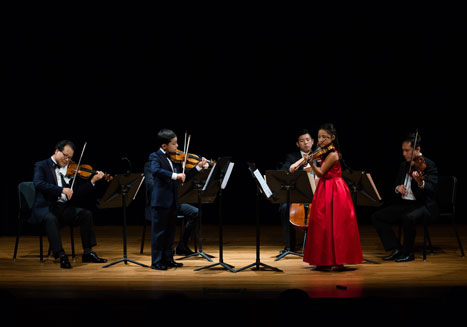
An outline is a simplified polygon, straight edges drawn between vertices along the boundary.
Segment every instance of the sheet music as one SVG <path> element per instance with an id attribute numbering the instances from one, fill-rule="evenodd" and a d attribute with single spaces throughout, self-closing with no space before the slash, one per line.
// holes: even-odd
<path id="1" fill-rule="evenodd" d="M 382 199 L 374 183 L 370 174 L 368 173 L 366 173 L 366 175 L 378 198 L 378 200 L 380 200 L 381 202 Z"/>
<path id="2" fill-rule="evenodd" d="M 143 173 L 142 178 L 140 184 L 139 184 L 137 189 L 134 195 L 133 200 L 135 200 L 136 196 L 138 193 L 140 188 L 143 183 L 143 182 L 145 179 L 145 177 Z"/>
<path id="3" fill-rule="evenodd" d="M 218 162 L 216 162 L 211 169 L 211 170 L 205 183 L 203 187 L 202 191 L 205 191 L 213 173 L 216 167 L 217 163 Z"/>
<path id="4" fill-rule="evenodd" d="M 315 176 L 309 172 L 307 172 L 307 174 L 309 179 L 313 194 L 314 194 L 316 189 Z"/>
<path id="5" fill-rule="evenodd" d="M 229 162 L 229 166 L 228 167 L 225 175 L 221 185 L 221 189 L 225 189 L 227 183 L 230 177 L 231 173 L 233 169 L 234 164 L 233 162 Z"/>
<path id="6" fill-rule="evenodd" d="M 253 173 L 256 178 L 261 186 L 263 191 L 265 194 L 268 199 L 272 194 L 272 192 L 267 184 L 261 175 L 258 169 L 256 169 Z"/>

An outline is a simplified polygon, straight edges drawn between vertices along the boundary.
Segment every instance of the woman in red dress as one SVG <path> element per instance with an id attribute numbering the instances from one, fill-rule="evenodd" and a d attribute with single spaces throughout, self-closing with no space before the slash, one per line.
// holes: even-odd
<path id="1" fill-rule="evenodd" d="M 309 216 L 309 222 L 303 260 L 314 266 L 319 270 L 342 270 L 345 264 L 360 264 L 363 260 L 357 221 L 351 195 L 347 186 L 341 176 L 341 167 L 340 156 L 333 143 L 337 144 L 335 127 L 331 124 L 325 124 L 318 130 L 318 144 L 321 149 L 328 149 L 321 157 L 321 166 L 319 167 L 312 163 L 311 168 L 319 180 L 314 196 Z"/>

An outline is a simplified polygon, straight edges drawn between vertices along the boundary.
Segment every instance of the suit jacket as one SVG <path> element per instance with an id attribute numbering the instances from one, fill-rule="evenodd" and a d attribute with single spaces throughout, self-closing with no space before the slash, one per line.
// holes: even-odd
<path id="1" fill-rule="evenodd" d="M 279 168 L 279 170 L 284 170 L 288 171 L 291 165 L 297 161 L 302 158 L 301 152 L 299 151 L 297 152 L 289 153 L 287 154 L 284 162 L 280 163 Z M 303 170 L 303 165 L 299 167 L 298 170 Z M 309 172 L 313 175 L 314 175 L 314 172 L 312 171 Z"/>
<path id="2" fill-rule="evenodd" d="M 180 173 L 182 172 L 182 164 L 173 163 L 174 171 L 172 170 L 168 161 L 169 159 L 160 149 L 157 151 L 149 155 L 150 167 L 153 183 L 151 198 L 151 207 L 158 207 L 169 208 L 177 204 L 178 198 L 178 194 L 179 180 L 172 180 L 172 176 L 173 172 Z M 186 176 L 187 180 L 197 173 L 196 167 L 185 172 Z"/>
<path id="3" fill-rule="evenodd" d="M 426 169 L 422 172 L 427 175 L 424 177 L 425 184 L 423 188 L 420 188 L 417 183 L 413 179 L 411 185 L 412 191 L 418 203 L 423 204 L 427 207 L 431 214 L 433 218 L 437 217 L 439 213 L 438 203 L 437 205 L 436 197 L 438 182 L 438 170 L 436 164 L 431 160 L 425 157 Z M 405 179 L 407 170 L 410 162 L 405 161 L 400 165 L 397 176 L 395 182 L 393 186 L 393 190 L 399 185 L 404 184 Z"/>
<path id="4" fill-rule="evenodd" d="M 50 211 L 51 207 L 56 203 L 62 192 L 63 187 L 58 186 L 56 179 L 54 164 L 51 158 L 49 158 L 35 163 L 34 170 L 33 181 L 36 190 L 36 194 L 31 216 L 29 220 L 32 223 L 40 223 Z M 80 198 L 80 196 L 88 192 L 92 192 L 94 188 L 90 180 L 83 183 L 77 183 L 74 185 L 73 196 L 70 202 Z"/>

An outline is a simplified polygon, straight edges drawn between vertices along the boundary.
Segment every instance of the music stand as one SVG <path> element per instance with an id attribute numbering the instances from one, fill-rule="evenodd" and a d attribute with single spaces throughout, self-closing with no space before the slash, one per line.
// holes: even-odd
<path id="1" fill-rule="evenodd" d="M 203 251 L 203 240 L 202 217 L 203 212 L 202 209 L 202 204 L 213 203 L 217 196 L 217 189 L 214 184 L 210 183 L 219 163 L 215 163 L 214 167 L 209 169 L 205 169 L 196 174 L 182 185 L 180 183 L 178 194 L 178 203 L 184 203 L 197 204 L 198 208 L 197 235 L 196 235 L 198 247 L 198 251 L 178 259 L 179 260 L 200 255 L 201 256 L 210 262 L 214 262 L 210 259 L 215 257 L 208 254 Z"/>
<path id="2" fill-rule="evenodd" d="M 354 207 L 359 206 L 369 206 L 378 207 L 382 204 L 381 200 L 382 200 L 370 174 L 363 171 L 347 169 L 347 170 L 342 171 L 342 177 L 348 186 L 350 191 Z M 365 258 L 364 256 L 364 261 L 369 262 L 375 264 L 379 264 L 381 263 Z"/>
<path id="3" fill-rule="evenodd" d="M 287 203 L 287 215 L 290 216 L 290 203 L 311 203 L 313 198 L 313 193 L 310 178 L 314 178 L 309 173 L 303 170 L 292 173 L 282 170 L 267 170 L 266 173 L 267 183 L 273 193 L 269 200 L 273 203 L 279 204 L 282 203 Z M 281 259 L 287 255 L 291 254 L 303 257 L 303 254 L 297 253 L 292 251 L 286 250 L 274 260 L 277 261 Z M 287 225 L 289 229 L 291 225 Z"/>
<path id="4" fill-rule="evenodd" d="M 238 269 L 237 272 L 253 267 L 255 267 L 251 270 L 260 270 L 260 266 L 271 269 L 275 271 L 282 272 L 282 270 L 278 268 L 265 264 L 260 261 L 260 207 L 261 193 L 267 198 L 271 197 L 270 191 L 267 185 L 257 169 L 255 163 L 247 163 L 249 169 L 256 183 L 256 261 L 253 263 Z"/>
<path id="5" fill-rule="evenodd" d="M 106 268 L 121 262 L 127 263 L 129 262 L 148 268 L 148 266 L 131 259 L 127 258 L 127 246 L 126 221 L 127 223 L 126 211 L 127 207 L 135 197 L 144 179 L 144 174 L 138 173 L 129 173 L 115 176 L 105 192 L 101 202 L 98 208 L 113 208 L 122 207 L 123 213 L 123 222 L 122 226 L 123 232 L 123 258 L 103 266 L 103 268 Z"/>
<path id="6" fill-rule="evenodd" d="M 214 267 L 219 265 L 231 272 L 235 273 L 234 266 L 228 264 L 223 261 L 223 221 L 222 198 L 222 192 L 225 188 L 230 176 L 234 163 L 230 162 L 230 157 L 224 157 L 219 159 L 213 172 L 211 180 L 206 183 L 207 185 L 212 184 L 211 188 L 217 190 L 219 195 L 218 199 L 219 203 L 218 205 L 219 219 L 219 262 L 198 268 L 194 269 L 194 271 L 198 271 L 209 268 Z"/>

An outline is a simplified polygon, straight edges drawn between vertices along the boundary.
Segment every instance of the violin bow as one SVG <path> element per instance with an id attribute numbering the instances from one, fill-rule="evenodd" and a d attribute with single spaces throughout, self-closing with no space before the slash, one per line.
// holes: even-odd
<path id="1" fill-rule="evenodd" d="M 188 155 L 188 151 L 191 138 L 191 135 L 188 135 L 188 138 L 185 151 L 185 156 L 184 161 L 182 167 L 183 167 L 183 171 L 181 172 L 185 173 L 185 168 Z"/>
<path id="2" fill-rule="evenodd" d="M 413 146 L 412 156 L 409 166 L 410 164 L 409 169 L 409 173 L 411 168 L 412 167 L 412 163 L 414 158 L 415 150 L 417 143 L 418 137 L 418 133 L 419 135 L 418 128 L 416 131 L 415 140 Z M 404 182 L 404 186 L 408 187 L 407 186 L 407 182 Z"/>
<path id="3" fill-rule="evenodd" d="M 75 184 L 76 177 L 78 173 L 80 165 L 84 152 L 85 148 L 86 148 L 87 142 L 85 142 L 83 147 L 81 153 L 77 166 L 77 168 L 74 175 L 71 187 L 72 191 L 73 190 L 74 182 Z"/>

